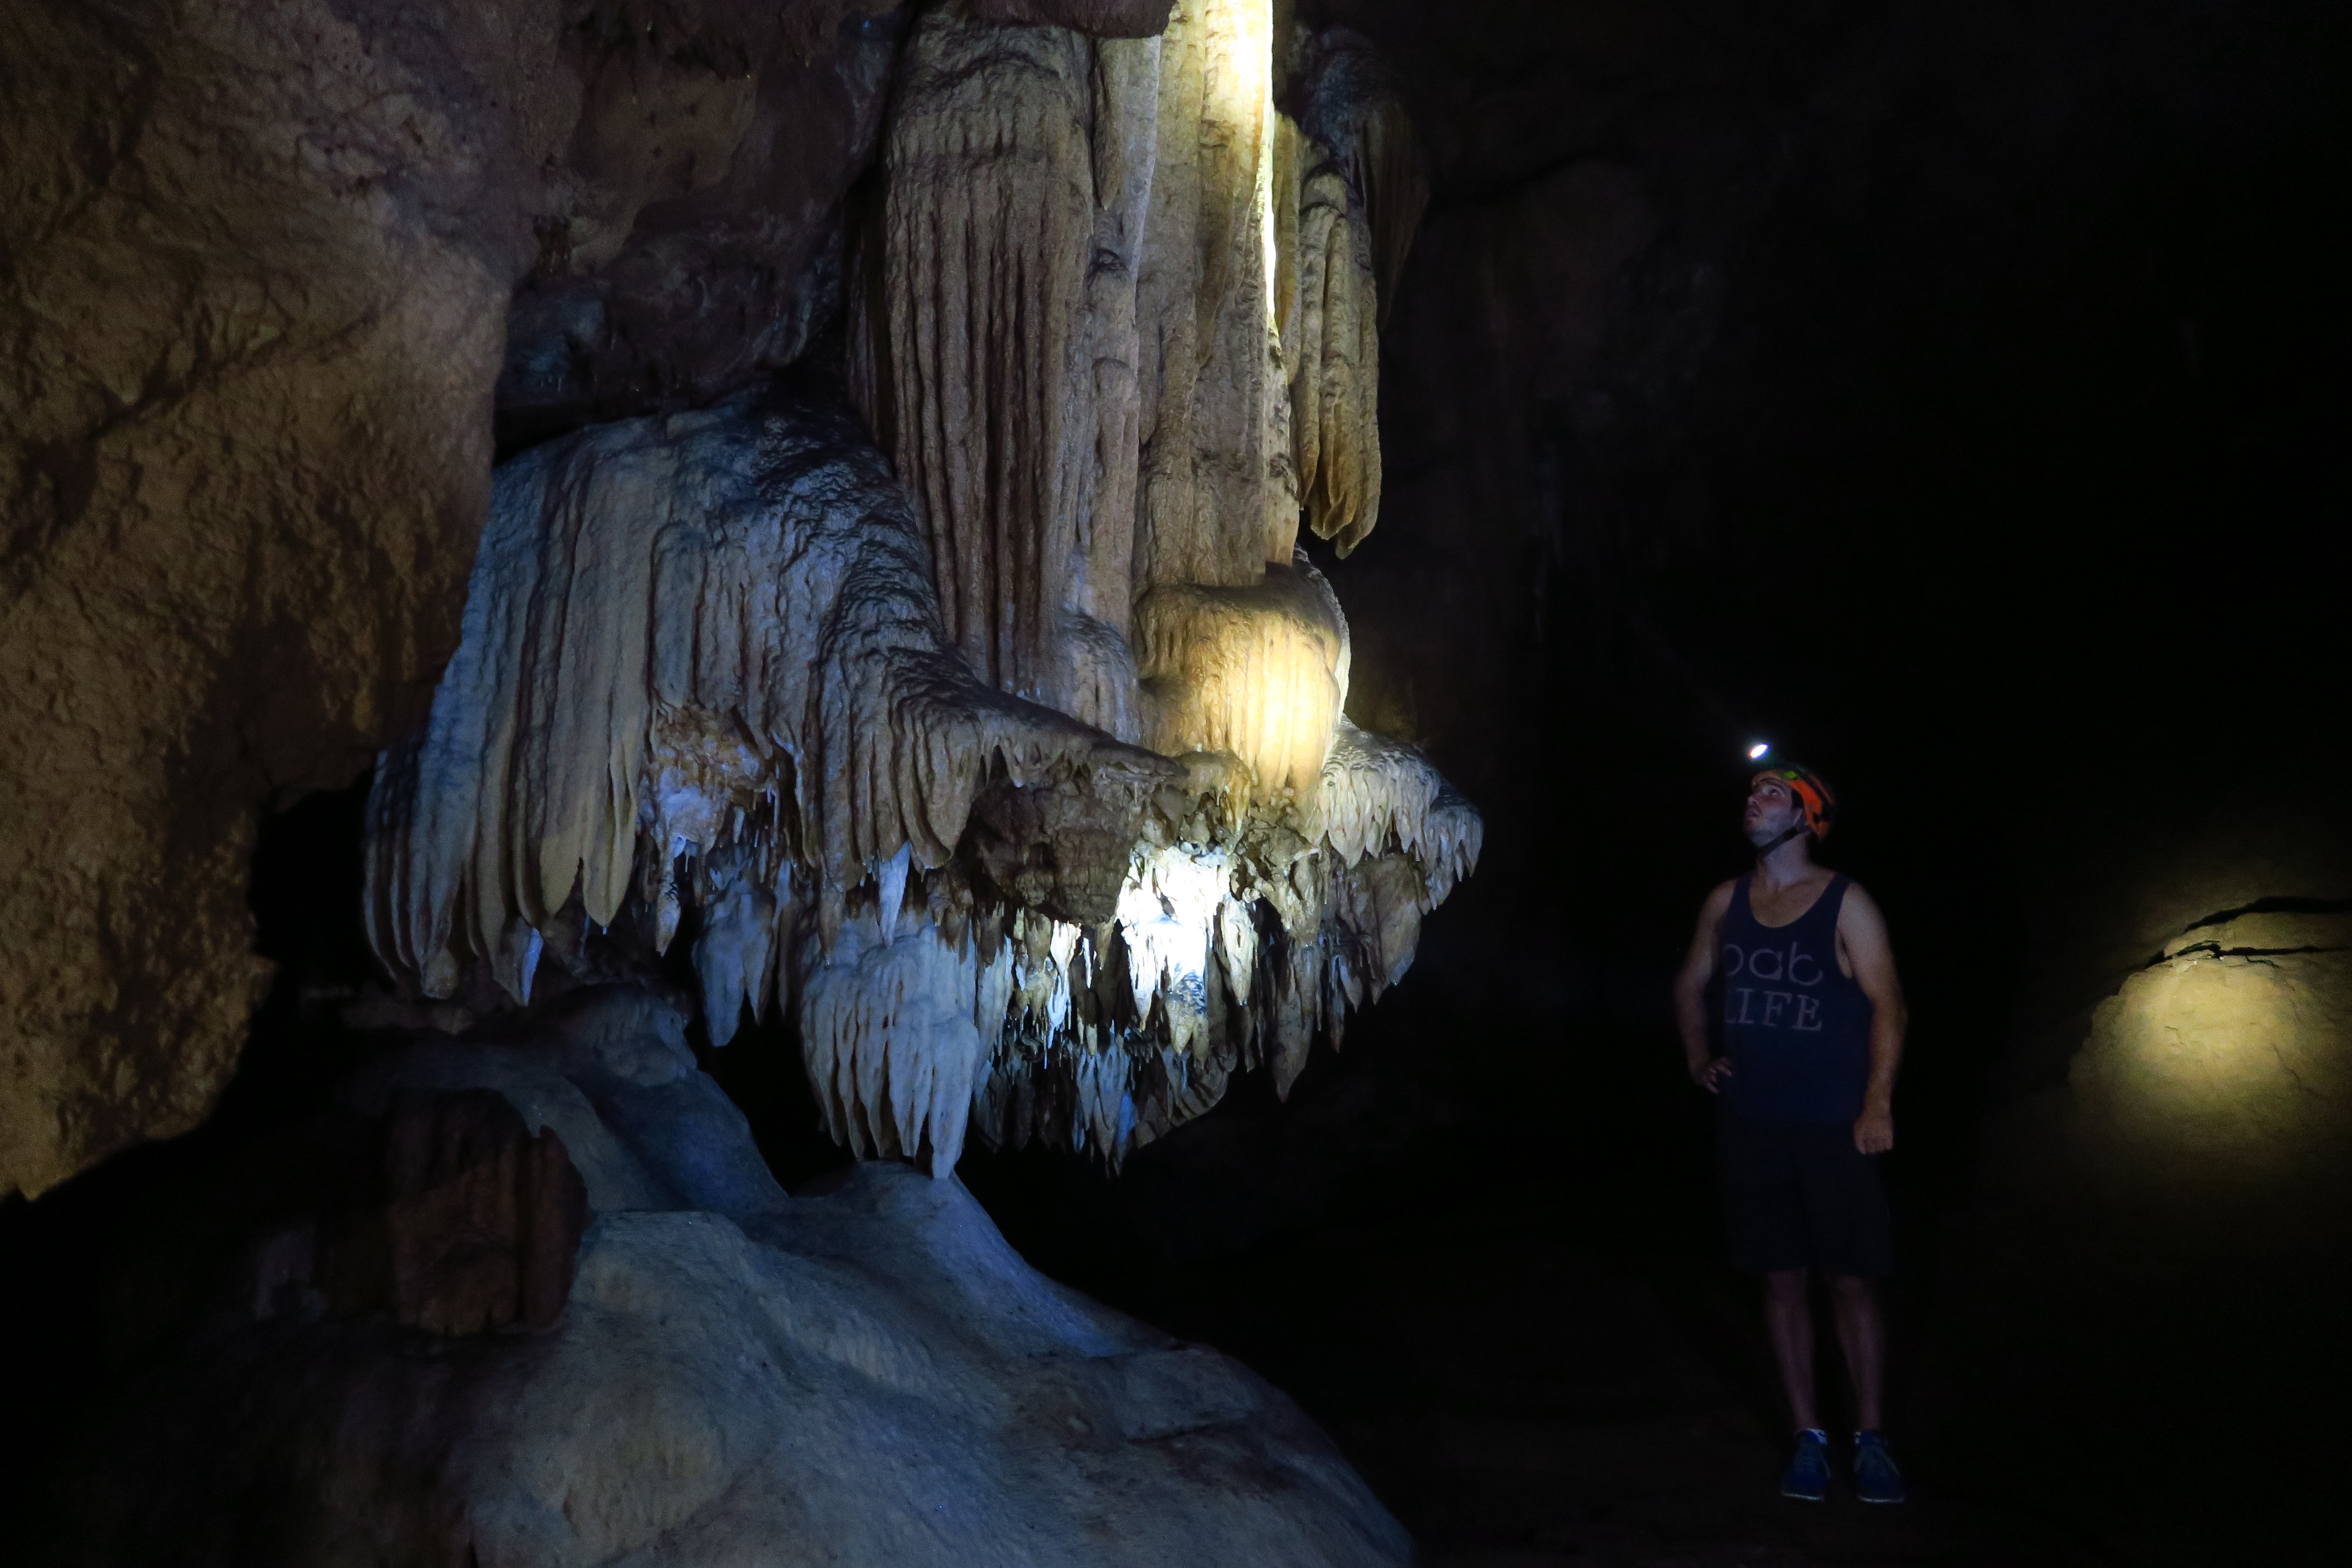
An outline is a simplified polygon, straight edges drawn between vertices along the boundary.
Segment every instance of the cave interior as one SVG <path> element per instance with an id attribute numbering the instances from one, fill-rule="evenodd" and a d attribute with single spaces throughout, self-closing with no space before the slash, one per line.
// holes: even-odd
<path id="1" fill-rule="evenodd" d="M 2345 303 L 2352 23 L 2315 2 L 1361 0 L 517 0 L 512 5 L 26 0 L 0 22 L 0 428 L 6 494 L 0 1223 L 7 1533 L 57 1563 L 1049 1562 L 2201 1564 L 2341 1561 L 2352 1179 L 2352 738 Z M 1822 854 L 1885 910 L 1911 1013 L 1895 1113 L 1889 1426 L 1914 1489 L 1899 1510 L 1774 1496 L 1787 1422 L 1751 1281 L 1723 1265 L 1709 1105 L 1685 1076 L 1670 994 L 1700 898 L 1747 865 L 1736 812 L 1764 743 L 1834 778 L 1844 810 Z"/>

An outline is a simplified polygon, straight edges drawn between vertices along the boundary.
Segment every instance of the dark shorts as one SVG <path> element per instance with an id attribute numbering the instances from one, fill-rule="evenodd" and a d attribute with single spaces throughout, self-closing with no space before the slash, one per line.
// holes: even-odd
<path id="1" fill-rule="evenodd" d="M 1892 1274 L 1894 1265 L 1890 1214 L 1880 1183 L 1876 1159 L 1858 1152 L 1850 1123 L 1808 1124 L 1757 1121 L 1726 1112 L 1718 1115 L 1718 1150 L 1730 1263 L 1743 1272 L 1762 1273 L 1808 1268 L 1829 1273 L 1876 1277 Z"/>

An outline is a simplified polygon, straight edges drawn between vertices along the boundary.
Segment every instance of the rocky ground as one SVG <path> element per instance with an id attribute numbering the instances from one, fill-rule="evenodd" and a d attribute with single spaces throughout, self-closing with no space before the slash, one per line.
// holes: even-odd
<path id="1" fill-rule="evenodd" d="M 1243 1263 L 1177 1272 L 1158 1279 L 1166 1327 L 1231 1348 L 1318 1417 L 1420 1543 L 1429 1563 L 1454 1568 L 1565 1568 L 1568 1564 L 1733 1565 L 2091 1564 L 2115 1561 L 2056 1524 L 1942 1489 L 1933 1466 L 1912 1462 L 1913 1501 L 1899 1509 L 1866 1508 L 1841 1490 L 1818 1506 L 1779 1499 L 1774 1483 L 1785 1453 L 1760 1372 L 1763 1348 L 1735 1284 L 1683 1266 L 1610 1260 L 1562 1233 L 1558 1194 L 1529 1189 L 1504 1206 L 1433 1207 L 1257 1250 Z"/>

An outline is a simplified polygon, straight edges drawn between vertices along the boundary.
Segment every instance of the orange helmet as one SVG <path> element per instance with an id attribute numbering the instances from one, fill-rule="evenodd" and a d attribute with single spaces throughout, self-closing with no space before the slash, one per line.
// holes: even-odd
<path id="1" fill-rule="evenodd" d="M 1825 838 L 1839 811 L 1835 794 L 1826 780 L 1810 769 L 1795 764 L 1786 764 L 1762 769 L 1751 777 L 1750 788 L 1767 778 L 1782 782 L 1795 796 L 1802 811 L 1805 828 L 1817 840 Z"/>

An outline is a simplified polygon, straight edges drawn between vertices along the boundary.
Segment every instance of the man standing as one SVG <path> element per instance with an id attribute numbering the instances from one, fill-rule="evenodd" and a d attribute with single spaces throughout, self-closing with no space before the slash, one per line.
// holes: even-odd
<path id="1" fill-rule="evenodd" d="M 1767 1324 L 1795 1422 L 1797 1451 L 1781 1482 L 1784 1496 L 1819 1501 L 1830 1480 L 1826 1433 L 1816 1423 L 1810 1279 L 1825 1276 L 1858 1408 L 1853 1469 L 1856 1494 L 1865 1502 L 1901 1502 L 1905 1487 L 1880 1433 L 1885 1331 L 1875 1281 L 1892 1271 L 1890 1221 L 1874 1160 L 1894 1145 L 1891 1098 L 1907 1017 L 1883 917 L 1862 887 L 1812 861 L 1811 849 L 1835 819 L 1835 796 L 1819 774 L 1795 766 L 1768 768 L 1752 778 L 1743 825 L 1758 853 L 1754 870 L 1716 889 L 1706 901 L 1676 987 L 1677 1019 L 1693 1081 L 1718 1097 L 1718 1146 L 1732 1265 L 1764 1277 Z M 1716 978 L 1722 979 L 1721 1055 L 1710 1044 L 1705 994 Z"/>

